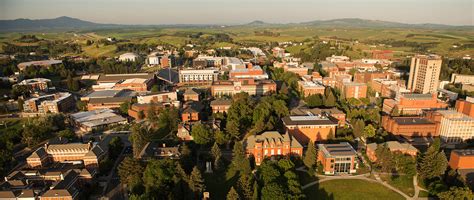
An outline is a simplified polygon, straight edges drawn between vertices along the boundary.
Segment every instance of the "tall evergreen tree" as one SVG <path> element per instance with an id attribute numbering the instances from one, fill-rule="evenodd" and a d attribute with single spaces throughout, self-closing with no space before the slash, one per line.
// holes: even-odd
<path id="1" fill-rule="evenodd" d="M 312 168 L 313 170 L 315 166 L 317 161 L 317 152 L 313 141 L 311 141 L 308 143 L 308 147 L 306 151 L 304 156 L 303 161 L 306 167 L 311 170 Z"/>
<path id="2" fill-rule="evenodd" d="M 211 151 L 214 161 L 214 167 L 215 169 L 219 169 L 220 164 L 221 160 L 221 155 L 222 157 L 221 151 L 219 147 L 216 142 L 215 142 L 212 148 L 211 147 Z"/>
<path id="3" fill-rule="evenodd" d="M 226 199 L 229 200 L 238 200 L 240 199 L 238 194 L 236 190 L 235 190 L 233 186 L 232 186 L 230 190 L 227 195 Z"/>
<path id="4" fill-rule="evenodd" d="M 195 166 L 192 171 L 190 176 L 189 177 L 189 186 L 191 190 L 195 193 L 195 195 L 199 197 L 205 189 L 205 185 L 200 170 Z"/>

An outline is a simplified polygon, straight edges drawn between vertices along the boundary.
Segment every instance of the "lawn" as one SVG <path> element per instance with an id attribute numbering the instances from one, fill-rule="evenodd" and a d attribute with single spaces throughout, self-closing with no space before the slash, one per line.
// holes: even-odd
<path id="1" fill-rule="evenodd" d="M 403 175 L 396 177 L 390 177 L 390 175 L 381 175 L 381 179 L 400 190 L 406 194 L 410 196 L 413 196 L 415 192 L 413 184 L 413 177 Z"/>
<path id="2" fill-rule="evenodd" d="M 226 199 L 226 196 L 232 185 L 235 185 L 238 176 L 237 175 L 232 178 L 228 180 L 227 180 L 225 172 L 216 172 L 212 174 L 206 174 L 208 173 L 203 174 L 203 175 L 205 182 L 206 187 L 206 191 L 210 192 L 210 199 Z"/>
<path id="3" fill-rule="evenodd" d="M 392 200 L 405 199 L 401 195 L 377 183 L 374 183 L 362 180 L 348 179 L 342 180 L 333 180 L 324 182 L 318 185 L 313 186 L 305 189 L 304 191 L 306 195 L 307 199 L 326 199 L 349 200 L 357 199 L 370 200 L 377 200 L 381 199 L 386 200 Z"/>

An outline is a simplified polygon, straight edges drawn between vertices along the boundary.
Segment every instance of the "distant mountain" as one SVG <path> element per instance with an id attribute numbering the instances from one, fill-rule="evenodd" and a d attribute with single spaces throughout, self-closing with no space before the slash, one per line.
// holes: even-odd
<path id="1" fill-rule="evenodd" d="M 38 19 L 34 20 L 28 19 L 3 20 L 0 20 L 0 31 L 38 31 L 55 29 L 56 30 L 84 29 L 95 28 L 100 28 L 115 27 L 120 25 L 108 24 L 102 24 L 91 22 L 69 17 L 64 16 L 52 19 Z"/>
<path id="2" fill-rule="evenodd" d="M 263 21 L 259 20 L 254 20 L 256 21 L 253 21 L 249 23 L 248 23 L 244 25 L 251 26 L 257 26 L 270 25 L 270 23 L 267 23 Z"/>
<path id="3" fill-rule="evenodd" d="M 341 27 L 364 28 L 433 28 L 437 29 L 437 28 L 441 29 L 448 28 L 471 28 L 474 26 L 457 26 L 438 24 L 410 24 L 395 22 L 376 20 L 371 20 L 355 18 L 341 18 L 343 19 L 322 20 L 318 20 L 307 22 L 299 23 L 299 24 L 308 26 L 327 27 Z"/>
<path id="4" fill-rule="evenodd" d="M 163 28 L 170 27 L 213 27 L 217 25 L 209 24 L 190 24 L 146 25 L 132 25 L 110 24 L 104 24 L 91 22 L 64 16 L 52 19 L 38 19 L 34 20 L 30 19 L 0 20 L 0 32 L 18 32 L 58 30 L 76 30 L 93 29 L 116 28 L 148 28 L 159 27 Z M 261 27 L 299 26 L 309 26 L 331 28 L 341 27 L 354 28 L 427 28 L 438 29 L 461 28 L 467 28 L 472 29 L 474 26 L 456 26 L 437 24 L 410 24 L 376 20 L 371 20 L 355 18 L 342 18 L 344 19 L 321 20 L 316 20 L 307 22 L 282 24 L 276 23 L 268 23 L 260 20 L 256 20 L 246 24 L 238 25 L 238 26 Z"/>

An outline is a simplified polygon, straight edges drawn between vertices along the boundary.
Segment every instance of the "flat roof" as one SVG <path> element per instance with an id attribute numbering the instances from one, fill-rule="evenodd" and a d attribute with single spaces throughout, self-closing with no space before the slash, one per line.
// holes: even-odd
<path id="1" fill-rule="evenodd" d="M 474 156 L 474 149 L 456 149 L 452 151 L 452 152 L 457 154 L 461 156 Z"/>
<path id="2" fill-rule="evenodd" d="M 355 156 L 356 154 L 356 152 L 350 144 L 346 142 L 342 142 L 338 144 L 318 144 L 318 148 L 325 154 L 325 157 L 329 157 L 348 156 Z"/>
<path id="3" fill-rule="evenodd" d="M 397 124 L 406 125 L 417 125 L 430 124 L 434 124 L 434 123 L 427 119 L 422 117 L 394 117 L 393 119 Z"/>
<path id="4" fill-rule="evenodd" d="M 320 116 L 287 116 L 281 119 L 283 121 L 285 125 L 329 125 L 336 126 L 339 124 L 338 123 L 333 121 L 330 119 L 326 117 Z"/>

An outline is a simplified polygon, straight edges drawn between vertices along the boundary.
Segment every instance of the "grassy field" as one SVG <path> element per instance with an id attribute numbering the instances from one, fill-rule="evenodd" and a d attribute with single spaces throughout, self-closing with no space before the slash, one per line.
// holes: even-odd
<path id="1" fill-rule="evenodd" d="M 410 196 L 413 196 L 415 192 L 413 184 L 413 177 L 408 177 L 410 176 L 403 175 L 396 177 L 390 177 L 390 175 L 383 175 L 381 176 L 382 180 L 386 181 L 391 185 L 395 187 L 406 194 Z"/>
<path id="2" fill-rule="evenodd" d="M 429 49 L 430 52 L 439 54 L 446 56 L 458 57 L 467 54 L 474 55 L 474 49 L 458 49 L 451 47 L 455 44 L 463 44 L 474 43 L 474 30 L 454 30 L 408 29 L 401 29 L 391 28 L 387 29 L 325 28 L 320 28 L 301 26 L 259 27 L 253 27 L 233 26 L 231 27 L 183 28 L 155 28 L 98 30 L 94 32 L 66 32 L 34 33 L 38 38 L 48 40 L 70 40 L 82 45 L 85 55 L 89 55 L 94 57 L 101 56 L 109 56 L 116 55 L 115 50 L 115 45 L 97 48 L 93 47 L 85 46 L 85 40 L 96 40 L 108 37 L 114 37 L 128 42 L 152 44 L 167 44 L 179 47 L 184 46 L 187 41 L 196 41 L 200 39 L 189 38 L 189 34 L 202 33 L 204 37 L 219 33 L 224 33 L 229 35 L 232 39 L 234 43 L 220 43 L 210 44 L 209 47 L 213 48 L 227 46 L 238 47 L 236 43 L 251 44 L 262 44 L 272 42 L 280 42 L 291 41 L 300 42 L 317 37 L 323 40 L 333 41 L 336 40 L 341 43 L 351 44 L 354 51 L 347 53 L 351 56 L 357 56 L 356 50 L 363 52 L 375 49 L 390 49 L 396 51 L 396 54 L 401 56 L 412 53 L 410 47 L 390 47 L 378 44 L 371 44 L 370 41 L 379 40 L 388 40 L 424 43 L 436 43 L 436 46 Z M 22 35 L 18 33 L 0 33 L 0 43 L 13 41 Z M 280 34 L 278 36 L 266 36 L 256 35 L 256 31 L 267 31 Z M 295 53 L 304 48 L 302 45 L 288 48 L 288 52 Z M 358 41 L 359 43 L 351 42 L 349 41 Z"/>
<path id="3" fill-rule="evenodd" d="M 304 191 L 306 195 L 307 199 L 326 199 L 349 200 L 357 199 L 370 200 L 377 200 L 381 199 L 386 200 L 392 200 L 405 199 L 401 195 L 379 184 L 365 181 L 361 180 L 352 180 L 346 179 L 344 180 L 333 180 L 324 182 L 318 185 L 313 186 L 305 189 Z"/>

